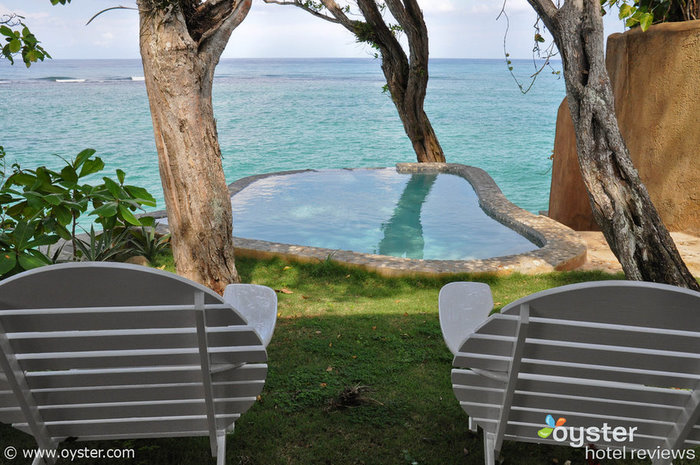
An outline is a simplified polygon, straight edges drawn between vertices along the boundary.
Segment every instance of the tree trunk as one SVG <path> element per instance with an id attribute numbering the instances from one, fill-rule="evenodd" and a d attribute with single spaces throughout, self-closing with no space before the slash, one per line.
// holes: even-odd
<path id="1" fill-rule="evenodd" d="M 602 17 L 599 0 L 568 0 L 559 9 L 549 0 L 528 0 L 552 34 L 562 57 L 568 102 L 575 128 L 579 163 L 584 181 L 587 188 L 595 220 L 601 228 L 609 245 L 621 264 L 628 279 L 665 283 L 700 290 L 700 287 L 683 262 L 669 233 L 652 203 L 648 193 L 631 161 L 630 155 L 621 135 L 615 114 L 612 88 L 604 61 L 604 41 Z"/>
<path id="2" fill-rule="evenodd" d="M 381 51 L 382 68 L 393 102 L 416 154 L 418 162 L 446 162 L 445 156 L 430 122 L 423 108 L 428 80 L 428 59 L 429 53 L 427 29 L 420 8 L 415 0 L 390 0 L 386 3 L 393 16 L 399 23 L 408 39 L 410 54 L 409 59 L 394 34 L 387 26 L 378 8 L 375 0 L 358 0 L 358 5 L 367 23 L 373 30 L 371 40 Z"/>
<path id="3" fill-rule="evenodd" d="M 445 157 L 428 117 L 423 108 L 428 80 L 428 32 L 417 0 L 386 0 L 385 4 L 406 35 L 410 51 L 410 61 L 395 35 L 393 30 L 388 27 L 377 4 L 377 0 L 357 0 L 357 4 L 366 22 L 350 19 L 346 13 L 350 12 L 349 6 L 342 7 L 334 0 L 322 0 L 315 2 L 304 0 L 264 0 L 265 3 L 296 6 L 324 20 L 339 24 L 355 35 L 358 41 L 367 43 L 380 51 L 383 72 L 387 81 L 387 86 L 405 130 L 413 146 L 418 162 L 445 162 Z"/>
<path id="4" fill-rule="evenodd" d="M 140 18 L 140 47 L 159 160 L 159 166 L 172 240 L 173 255 L 178 273 L 222 293 L 227 284 L 240 281 L 235 267 L 231 202 L 223 170 L 212 105 L 212 88 L 214 69 L 231 31 L 224 31 L 224 37 L 209 37 L 210 44 L 193 40 L 181 8 L 174 6 L 162 11 L 147 0 L 139 0 Z M 211 43 L 223 39 L 224 43 Z"/>

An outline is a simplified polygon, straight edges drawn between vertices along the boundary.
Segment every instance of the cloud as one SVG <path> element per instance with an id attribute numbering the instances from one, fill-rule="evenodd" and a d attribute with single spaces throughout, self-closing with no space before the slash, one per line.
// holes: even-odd
<path id="1" fill-rule="evenodd" d="M 94 45 L 102 47 L 109 46 L 114 42 L 115 36 L 113 33 L 109 32 L 105 32 L 105 33 L 100 34 L 100 39 L 93 42 L 95 44 Z"/>
<path id="2" fill-rule="evenodd" d="M 476 14 L 484 14 L 491 13 L 497 15 L 505 5 L 505 9 L 506 13 L 511 14 L 526 12 L 532 12 L 533 10 L 526 0 L 500 0 L 474 0 L 469 2 L 471 5 L 470 12 Z"/>
<path id="3" fill-rule="evenodd" d="M 419 3 L 421 4 L 421 8 L 425 14 L 438 13 L 445 13 L 452 12 L 457 10 L 457 8 L 452 0 L 423 0 Z"/>

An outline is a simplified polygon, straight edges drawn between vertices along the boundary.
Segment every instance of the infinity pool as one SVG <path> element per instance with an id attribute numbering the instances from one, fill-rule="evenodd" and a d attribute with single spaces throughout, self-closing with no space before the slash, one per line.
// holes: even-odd
<path id="1" fill-rule="evenodd" d="M 488 258 L 523 253 L 537 249 L 536 245 L 484 213 L 474 190 L 464 178 L 450 174 L 400 174 L 393 168 L 380 169 L 328 170 L 271 176 L 255 181 L 232 197 L 235 236 L 266 241 L 417 259 L 450 260 L 464 260 Z"/>

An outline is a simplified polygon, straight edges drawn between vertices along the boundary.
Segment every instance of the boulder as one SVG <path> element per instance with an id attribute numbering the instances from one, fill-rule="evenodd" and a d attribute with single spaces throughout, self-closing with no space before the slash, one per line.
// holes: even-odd
<path id="1" fill-rule="evenodd" d="M 700 58 L 700 20 L 656 25 L 643 32 L 638 28 L 608 37 L 606 64 L 613 85 L 616 112 L 622 134 L 630 151 L 633 162 L 666 226 L 671 230 L 700 235 L 700 74 L 697 69 Z M 577 230 L 597 230 L 578 165 L 574 130 L 566 99 L 559 108 L 557 119 L 549 210 L 550 217 Z"/>

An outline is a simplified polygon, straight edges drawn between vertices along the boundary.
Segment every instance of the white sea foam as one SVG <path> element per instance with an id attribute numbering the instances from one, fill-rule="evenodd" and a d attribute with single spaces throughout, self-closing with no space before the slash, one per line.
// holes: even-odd
<path id="1" fill-rule="evenodd" d="M 134 81 L 145 81 L 145 77 L 143 76 L 131 76 L 131 80 Z"/>
<path id="2" fill-rule="evenodd" d="M 86 79 L 56 79 L 55 82 L 60 83 L 81 83 L 86 82 Z"/>

